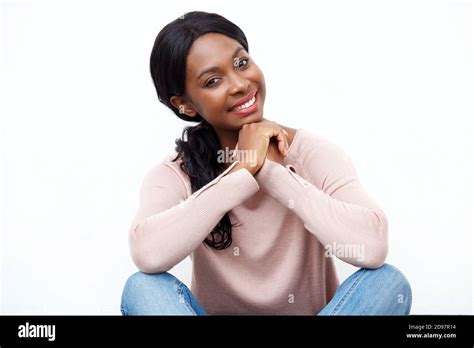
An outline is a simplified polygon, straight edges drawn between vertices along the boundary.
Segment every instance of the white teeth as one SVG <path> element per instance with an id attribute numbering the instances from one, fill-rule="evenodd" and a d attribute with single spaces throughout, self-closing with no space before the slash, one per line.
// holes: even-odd
<path id="1" fill-rule="evenodd" d="M 244 104 L 233 109 L 233 110 L 238 111 L 240 111 L 248 108 L 254 104 L 256 99 L 255 96 L 251 99 L 251 100 Z"/>

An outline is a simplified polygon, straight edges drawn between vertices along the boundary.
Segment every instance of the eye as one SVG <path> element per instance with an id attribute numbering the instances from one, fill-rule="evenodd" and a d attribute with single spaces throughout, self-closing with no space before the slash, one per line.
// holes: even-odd
<path id="1" fill-rule="evenodd" d="M 237 66 L 235 67 L 242 68 L 249 64 L 248 63 L 249 58 L 245 57 L 245 58 L 240 59 L 235 62 L 237 63 L 233 65 Z M 241 64 L 241 63 L 245 63 L 246 64 Z"/>
<path id="2" fill-rule="evenodd" d="M 214 81 L 218 80 L 218 78 L 212 78 L 210 79 L 206 82 L 205 87 L 210 87 L 214 86 L 217 82 L 213 82 Z M 213 83 L 211 83 L 212 81 Z"/>

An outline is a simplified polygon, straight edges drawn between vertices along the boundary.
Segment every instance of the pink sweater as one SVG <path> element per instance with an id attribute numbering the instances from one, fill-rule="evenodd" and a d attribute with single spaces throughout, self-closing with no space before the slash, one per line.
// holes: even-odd
<path id="1" fill-rule="evenodd" d="M 190 255 L 193 265 L 191 290 L 209 314 L 232 315 L 313 315 L 320 311 L 331 299 L 339 284 L 332 257 L 336 256 L 346 262 L 358 267 L 377 268 L 384 263 L 388 249 L 388 224 L 386 215 L 362 187 L 351 160 L 339 146 L 304 129 L 297 129 L 284 166 L 267 159 L 255 177 L 244 168 L 229 174 L 236 161 L 220 175 L 192 195 L 188 177 L 179 167 L 180 161 L 172 162 L 176 154 L 170 155 L 148 172 L 142 183 L 138 210 L 129 230 L 129 242 L 132 259 L 140 271 L 147 273 L 165 272 Z M 203 241 L 226 212 L 230 212 L 230 221 L 243 223 L 232 231 L 233 243 L 229 248 L 219 251 L 204 245 Z"/>

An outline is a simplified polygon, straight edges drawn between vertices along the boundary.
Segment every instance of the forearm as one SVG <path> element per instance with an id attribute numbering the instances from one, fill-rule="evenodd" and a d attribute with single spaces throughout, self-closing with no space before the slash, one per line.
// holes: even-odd
<path id="1" fill-rule="evenodd" d="M 262 189 L 290 209 L 301 219 L 308 230 L 317 237 L 321 244 L 331 248 L 336 245 L 356 248 L 362 251 L 363 255 L 340 255 L 341 259 L 356 266 L 376 267 L 385 260 L 388 248 L 387 244 L 388 224 L 385 214 L 373 203 L 368 206 L 347 202 L 332 197 L 301 177 L 294 173 L 290 173 L 290 169 L 273 162 L 269 162 L 263 166 L 261 171 L 256 177 L 257 181 Z M 345 188 L 347 192 L 347 199 L 354 202 L 361 201 L 370 202 L 369 198 L 364 193 L 356 178 L 346 178 L 339 184 Z"/>
<path id="2" fill-rule="evenodd" d="M 224 214 L 247 199 L 259 190 L 259 186 L 251 174 L 244 170 L 237 170 L 233 172 L 230 171 L 224 176 L 211 183 L 179 204 L 159 213 L 143 218 L 136 217 L 130 229 L 129 239 L 132 258 L 140 270 L 149 273 L 155 273 L 167 271 L 186 257 L 200 245 L 221 219 Z"/>

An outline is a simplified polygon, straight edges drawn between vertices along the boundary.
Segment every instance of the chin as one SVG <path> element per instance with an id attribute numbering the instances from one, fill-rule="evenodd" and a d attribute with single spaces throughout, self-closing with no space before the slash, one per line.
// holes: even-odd
<path id="1" fill-rule="evenodd" d="M 255 123 L 259 122 L 263 120 L 263 113 L 259 113 L 259 114 L 252 115 L 245 118 L 243 120 L 242 124 Z"/>
<path id="2" fill-rule="evenodd" d="M 255 121 L 252 122 L 255 122 L 262 121 L 264 117 L 263 116 L 263 112 L 258 113 L 260 114 L 255 115 L 255 118 L 254 116 Z"/>

